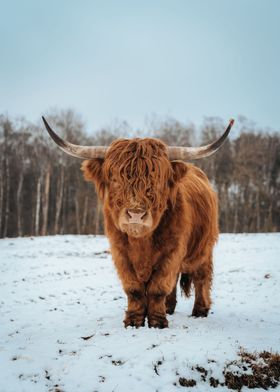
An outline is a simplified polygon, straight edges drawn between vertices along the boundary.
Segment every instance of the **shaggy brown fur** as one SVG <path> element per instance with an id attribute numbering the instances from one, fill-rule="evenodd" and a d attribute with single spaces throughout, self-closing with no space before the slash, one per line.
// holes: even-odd
<path id="1" fill-rule="evenodd" d="M 181 274 L 181 288 L 188 297 L 192 282 L 195 289 L 195 300 L 192 315 L 198 317 L 207 316 L 211 304 L 210 293 L 212 278 L 212 251 L 218 236 L 217 211 L 217 199 L 205 174 L 195 166 L 177 161 L 169 162 L 165 144 L 155 139 L 133 139 L 129 140 L 118 140 L 112 143 L 104 159 L 96 159 L 84 161 L 82 167 L 86 180 L 93 181 L 104 206 L 105 230 L 110 242 L 112 255 L 118 274 L 128 298 L 128 306 L 124 322 L 125 326 L 144 326 L 146 316 L 150 327 L 164 328 L 168 326 L 166 313 L 173 314 L 176 304 L 176 286 L 179 275 Z M 120 230 L 119 219 L 121 212 L 125 208 L 140 208 L 150 212 L 152 219 L 152 226 L 144 231 L 142 236 L 136 238 Z"/>

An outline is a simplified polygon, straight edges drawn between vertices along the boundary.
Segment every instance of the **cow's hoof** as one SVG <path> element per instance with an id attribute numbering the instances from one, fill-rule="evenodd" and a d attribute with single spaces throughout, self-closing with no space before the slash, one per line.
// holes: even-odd
<path id="1" fill-rule="evenodd" d="M 172 315 L 173 314 L 175 310 L 175 306 L 167 306 L 166 311 L 167 314 Z"/>
<path id="2" fill-rule="evenodd" d="M 166 317 L 160 317 L 152 318 L 152 317 L 148 319 L 148 322 L 149 328 L 160 328 L 158 329 L 168 328 L 168 319 L 167 321 Z"/>
<path id="3" fill-rule="evenodd" d="M 208 308 L 200 307 L 194 307 L 192 312 L 192 316 L 195 317 L 207 317 L 208 315 L 209 310 Z"/>
<path id="4" fill-rule="evenodd" d="M 165 301 L 166 307 L 166 313 L 170 315 L 172 315 L 174 313 L 176 306 L 177 302 L 176 297 L 176 290 L 174 295 L 174 291 L 169 295 L 167 296 Z"/>
<path id="5" fill-rule="evenodd" d="M 143 316 L 135 315 L 128 315 L 130 316 L 126 316 L 126 317 L 124 320 L 124 324 L 125 328 L 130 327 L 128 326 L 139 328 L 139 327 L 143 327 L 145 324 L 145 319 Z"/>

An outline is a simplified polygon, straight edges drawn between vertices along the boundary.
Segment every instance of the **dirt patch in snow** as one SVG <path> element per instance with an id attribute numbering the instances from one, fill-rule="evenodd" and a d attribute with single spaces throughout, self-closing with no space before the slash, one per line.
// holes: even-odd
<path id="1" fill-rule="evenodd" d="M 243 386 L 250 389 L 261 388 L 265 390 L 272 388 L 276 388 L 280 382 L 280 354 L 264 351 L 260 353 L 251 353 L 241 350 L 239 354 L 239 358 L 233 361 L 228 362 L 224 367 L 223 374 L 224 378 L 223 380 L 217 379 L 212 376 L 209 377 L 210 372 L 203 367 L 197 366 L 193 369 L 200 373 L 201 382 L 207 382 L 211 387 L 216 388 L 220 386 L 225 387 L 232 390 L 241 391 Z M 181 376 L 178 381 L 181 386 L 186 387 L 193 387 L 198 383 L 193 379 L 188 379 Z"/>

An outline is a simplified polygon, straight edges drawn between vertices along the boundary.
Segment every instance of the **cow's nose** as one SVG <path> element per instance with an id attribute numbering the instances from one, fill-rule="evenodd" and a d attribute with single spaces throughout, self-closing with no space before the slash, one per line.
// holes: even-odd
<path id="1" fill-rule="evenodd" d="M 141 223 L 143 219 L 147 213 L 147 212 L 143 210 L 136 209 L 134 210 L 127 210 L 128 218 L 130 223 Z"/>

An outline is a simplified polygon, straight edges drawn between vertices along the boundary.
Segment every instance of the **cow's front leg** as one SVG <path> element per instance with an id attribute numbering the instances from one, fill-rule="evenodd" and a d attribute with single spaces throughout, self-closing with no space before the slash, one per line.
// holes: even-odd
<path id="1" fill-rule="evenodd" d="M 125 316 L 124 323 L 125 327 L 131 326 L 140 327 L 145 325 L 145 320 L 147 309 L 147 304 L 144 285 L 138 284 L 133 284 L 125 288 L 126 295 L 127 293 L 128 305 Z"/>
<path id="2" fill-rule="evenodd" d="M 177 278 L 177 274 L 172 271 L 167 271 L 169 272 L 163 274 L 158 269 L 152 277 L 147 289 L 147 295 L 148 317 L 148 323 L 149 327 L 160 328 L 164 328 L 168 327 L 168 321 L 166 317 L 166 299 L 168 295 L 170 295 L 176 283 Z"/>
<path id="3" fill-rule="evenodd" d="M 123 288 L 127 296 L 128 303 L 126 312 L 124 322 L 125 327 L 132 326 L 139 327 L 144 325 L 147 311 L 146 288 L 144 283 L 139 281 L 137 277 L 133 267 L 131 263 L 127 257 L 119 252 L 118 249 L 113 248 L 112 251 L 113 259 L 120 279 L 122 283 Z"/>

